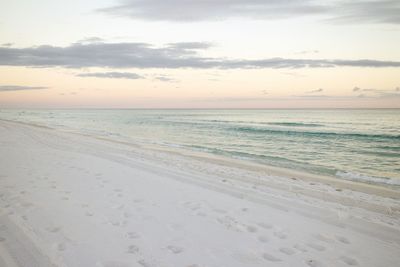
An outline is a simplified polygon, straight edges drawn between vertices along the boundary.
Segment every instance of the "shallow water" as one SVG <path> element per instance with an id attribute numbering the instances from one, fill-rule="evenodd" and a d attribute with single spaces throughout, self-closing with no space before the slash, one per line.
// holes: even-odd
<path id="1" fill-rule="evenodd" d="M 148 143 L 227 156 L 243 160 L 254 161 L 262 164 L 294 169 L 333 176 L 339 179 L 345 179 L 396 186 L 400 186 L 400 110 L 344 110 L 339 110 L 0 110 L 0 118 L 23 121 L 96 135 L 136 143 Z"/>

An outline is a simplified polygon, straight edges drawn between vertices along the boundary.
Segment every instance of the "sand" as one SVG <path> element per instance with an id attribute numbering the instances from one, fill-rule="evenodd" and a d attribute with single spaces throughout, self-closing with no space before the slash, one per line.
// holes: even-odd
<path id="1" fill-rule="evenodd" d="M 398 191 L 322 179 L 310 179 L 292 172 L 285 173 L 250 167 L 246 168 L 232 161 L 223 165 L 219 160 L 158 150 L 30 125 L 0 121 L 0 266 L 116 266 L 205 267 L 264 266 L 400 266 L 400 199 Z"/>

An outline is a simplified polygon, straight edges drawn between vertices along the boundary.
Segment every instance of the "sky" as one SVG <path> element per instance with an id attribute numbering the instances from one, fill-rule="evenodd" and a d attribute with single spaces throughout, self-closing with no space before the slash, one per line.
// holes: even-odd
<path id="1" fill-rule="evenodd" d="M 0 108 L 400 108 L 400 0 L 330 0 L 326 1 L 300 0 L 102 0 L 91 1 L 70 0 L 0 0 Z"/>

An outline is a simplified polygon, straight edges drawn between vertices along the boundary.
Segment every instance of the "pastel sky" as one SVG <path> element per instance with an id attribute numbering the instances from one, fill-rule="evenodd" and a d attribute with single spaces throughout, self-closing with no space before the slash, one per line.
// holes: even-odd
<path id="1" fill-rule="evenodd" d="M 328 1 L 296 0 L 102 0 L 91 1 L 71 0 L 24 0 L 12 1 L 0 0 L 0 107 L 31 108 L 400 108 L 400 0 L 332 0 Z"/>

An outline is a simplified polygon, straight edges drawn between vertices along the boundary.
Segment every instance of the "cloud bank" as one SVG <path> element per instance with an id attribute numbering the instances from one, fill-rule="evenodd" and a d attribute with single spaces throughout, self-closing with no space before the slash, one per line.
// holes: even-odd
<path id="1" fill-rule="evenodd" d="M 311 0 L 288 0 L 284 1 L 278 0 L 205 0 L 199 1 L 177 0 L 120 0 L 117 5 L 97 11 L 115 16 L 154 21 L 192 22 L 201 21 L 211 21 L 235 18 L 266 20 L 307 16 L 315 16 L 328 21 L 346 23 L 383 23 L 400 24 L 400 2 L 397 0 L 356 0 L 352 1 L 344 0 L 319 1 Z"/>
<path id="2" fill-rule="evenodd" d="M 205 69 L 215 68 L 224 69 L 238 69 L 289 68 L 293 69 L 300 68 L 352 67 L 369 67 L 373 68 L 394 67 L 400 67 L 400 62 L 396 61 L 385 61 L 366 59 L 345 60 L 341 59 L 306 59 L 272 58 L 250 60 L 248 59 L 237 59 L 213 58 L 201 56 L 198 52 L 207 50 L 211 45 L 207 43 L 176 43 L 170 44 L 160 47 L 156 47 L 150 44 L 144 43 L 113 43 L 95 42 L 93 43 L 74 43 L 65 47 L 46 45 L 25 48 L 5 47 L 0 47 L 0 66 L 54 67 L 76 68 L 93 67 L 116 68 L 140 68 L 175 69 L 182 68 Z"/>
<path id="3" fill-rule="evenodd" d="M 31 90 L 35 90 L 48 89 L 48 87 L 38 86 L 27 86 L 9 85 L 0 85 L 0 92 L 9 91 L 16 91 Z"/>
<path id="4" fill-rule="evenodd" d="M 121 72 L 103 72 L 101 73 L 97 72 L 95 73 L 84 73 L 78 74 L 75 76 L 82 77 L 89 77 L 104 78 L 123 79 L 140 79 L 144 78 L 144 77 L 135 73 Z"/>

